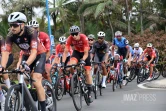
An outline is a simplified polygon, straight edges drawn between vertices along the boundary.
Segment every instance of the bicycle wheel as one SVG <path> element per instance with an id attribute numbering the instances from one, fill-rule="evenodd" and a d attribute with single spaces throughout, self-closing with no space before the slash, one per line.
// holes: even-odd
<path id="1" fill-rule="evenodd" d="M 140 68 L 139 71 L 137 78 L 137 84 L 138 84 L 144 81 L 143 77 L 144 78 L 143 76 L 145 72 L 145 69 L 144 68 Z"/>
<path id="2" fill-rule="evenodd" d="M 57 100 L 61 100 L 63 96 L 64 92 L 65 84 L 64 86 L 65 81 L 64 83 L 65 79 L 64 76 L 59 76 L 55 85 L 55 95 Z"/>
<path id="3" fill-rule="evenodd" d="M 165 64 L 162 68 L 162 75 L 165 79 L 166 77 L 166 66 Z"/>
<path id="4" fill-rule="evenodd" d="M 128 78 L 128 82 L 130 82 L 135 79 L 136 73 L 135 75 L 136 71 L 135 73 L 135 68 L 131 68 L 129 77 Z"/>
<path id="5" fill-rule="evenodd" d="M 158 79 L 160 77 L 160 73 L 156 67 L 154 67 L 153 76 L 154 80 Z"/>
<path id="6" fill-rule="evenodd" d="M 57 105 L 54 90 L 53 92 L 53 88 L 51 84 L 48 80 L 43 80 L 42 83 L 43 86 L 45 91 L 46 99 L 46 109 L 49 111 L 57 111 Z"/>
<path id="7" fill-rule="evenodd" d="M 8 89 L 5 85 L 1 85 L 2 92 L 6 98 L 8 90 Z"/>
<path id="8" fill-rule="evenodd" d="M 72 77 L 71 82 L 71 93 L 73 102 L 75 107 L 77 111 L 81 111 L 82 105 L 82 92 L 80 83 L 78 75 L 74 74 Z"/>
<path id="9" fill-rule="evenodd" d="M 97 99 L 98 93 L 99 90 L 97 89 L 99 88 L 98 85 L 98 75 L 96 73 L 94 80 L 95 78 L 94 83 L 94 89 L 93 87 L 95 99 Z"/>
<path id="10" fill-rule="evenodd" d="M 20 111 L 21 109 L 21 86 L 16 84 L 16 85 L 11 86 L 9 90 L 8 88 L 8 91 L 5 102 L 5 111 Z"/>
<path id="11" fill-rule="evenodd" d="M 98 71 L 98 82 L 97 80 L 99 89 L 100 95 L 101 97 L 102 95 L 102 76 Z"/>

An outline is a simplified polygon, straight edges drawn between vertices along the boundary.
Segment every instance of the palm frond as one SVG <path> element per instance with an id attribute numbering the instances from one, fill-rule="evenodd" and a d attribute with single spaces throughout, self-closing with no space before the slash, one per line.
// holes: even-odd
<path id="1" fill-rule="evenodd" d="M 96 5 L 86 8 L 83 14 L 83 16 L 87 16 L 94 13 L 96 9 Z"/>
<path id="2" fill-rule="evenodd" d="M 105 3 L 100 3 L 96 8 L 96 10 L 94 14 L 95 19 L 96 18 L 102 13 L 103 13 L 107 4 Z"/>

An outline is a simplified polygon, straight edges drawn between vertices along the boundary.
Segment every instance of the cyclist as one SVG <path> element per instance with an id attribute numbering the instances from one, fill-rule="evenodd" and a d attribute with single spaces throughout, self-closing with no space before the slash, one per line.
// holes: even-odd
<path id="1" fill-rule="evenodd" d="M 136 58 L 139 58 L 140 56 L 143 53 L 143 49 L 139 46 L 139 43 L 136 43 L 134 44 L 134 49 L 133 52 L 134 54 L 133 57 L 136 56 Z M 133 59 L 135 59 L 133 58 Z"/>
<path id="2" fill-rule="evenodd" d="M 92 77 L 90 73 L 91 67 L 90 59 L 89 48 L 88 39 L 86 35 L 80 33 L 80 28 L 77 26 L 71 26 L 70 29 L 70 35 L 67 40 L 66 43 L 65 50 L 63 54 L 62 63 L 62 65 L 63 67 L 66 60 L 68 53 L 70 49 L 70 45 L 73 45 L 74 46 L 74 50 L 70 60 L 70 64 L 72 65 L 73 64 L 77 64 L 79 61 L 81 64 L 85 64 L 85 66 L 86 72 L 85 70 L 86 77 L 86 81 L 88 89 L 89 101 L 90 103 L 93 102 L 91 92 L 93 90 L 92 87 Z"/>
<path id="3" fill-rule="evenodd" d="M 88 38 L 90 49 L 89 53 L 90 52 L 91 54 L 93 44 L 94 42 L 95 36 L 93 34 L 89 34 L 88 37 Z"/>
<path id="4" fill-rule="evenodd" d="M 5 68 L 6 70 L 6 66 L 9 55 L 9 51 L 10 53 L 12 49 L 12 43 L 14 43 L 22 50 L 27 53 L 28 52 L 30 52 L 30 55 L 26 56 L 23 56 L 23 61 L 20 67 L 20 68 L 24 68 L 25 70 L 29 70 L 30 67 L 32 71 L 33 67 L 34 69 L 34 73 L 32 74 L 32 78 L 37 81 L 33 82 L 33 83 L 37 91 L 38 99 L 41 107 L 41 111 L 46 111 L 45 94 L 44 88 L 43 87 L 41 83 L 42 83 L 42 74 L 44 71 L 44 66 L 46 58 L 46 53 L 45 55 L 46 50 L 38 40 L 37 38 L 38 34 L 36 31 L 29 27 L 25 26 L 25 22 L 27 22 L 27 18 L 26 17 L 23 13 L 19 12 L 14 12 L 9 15 L 8 20 L 10 26 L 10 30 L 11 30 L 7 35 L 6 43 L 4 52 L 2 54 L 2 59 L 1 64 L 4 70 Z M 2 68 L 1 71 L 3 71 Z"/>
<path id="5" fill-rule="evenodd" d="M 141 61 L 141 60 L 144 56 L 144 60 L 142 61 L 148 61 L 147 66 L 150 65 L 150 74 L 148 79 L 146 80 L 150 80 L 148 81 L 152 80 L 153 67 L 154 67 L 156 55 L 155 51 L 152 47 L 152 44 L 150 43 L 148 43 L 146 48 L 141 56 L 140 55 L 139 61 Z"/>
<path id="6" fill-rule="evenodd" d="M 99 31 L 97 35 L 98 37 L 98 39 L 93 45 L 91 57 L 92 59 L 94 56 L 94 62 L 101 62 L 101 64 L 103 72 L 103 76 L 102 87 L 105 88 L 106 88 L 106 84 L 107 72 L 105 64 L 106 63 L 108 62 L 109 46 L 107 41 L 104 40 L 105 36 L 105 33 L 103 31 Z M 95 65 L 94 69 L 94 73 L 96 73 L 98 65 Z"/>
<path id="7" fill-rule="evenodd" d="M 56 53 L 55 58 L 52 64 L 52 65 L 56 66 L 57 64 L 62 63 L 62 56 L 64 52 L 66 41 L 66 37 L 62 36 L 59 38 L 60 45 L 59 43 L 56 47 Z M 71 47 L 70 46 L 69 51 L 65 62 L 65 66 L 66 66 L 70 59 L 70 55 L 71 56 L 73 51 Z"/>
<path id="8" fill-rule="evenodd" d="M 112 54 L 114 57 L 114 49 L 115 45 L 118 47 L 117 54 L 119 54 L 121 57 L 122 58 L 126 61 L 127 58 L 129 54 L 130 50 L 130 49 L 128 45 L 128 40 L 124 37 L 122 37 L 122 32 L 121 31 L 117 31 L 116 33 L 115 31 L 115 37 L 117 38 L 114 38 L 112 48 Z M 125 81 L 127 71 L 125 69 L 127 68 L 124 68 L 124 74 L 123 81 L 123 85 L 126 84 L 126 79 Z"/>
<path id="9" fill-rule="evenodd" d="M 38 35 L 38 37 L 40 41 L 44 46 L 46 50 L 46 57 L 45 72 L 47 73 L 44 73 L 44 77 L 51 82 L 50 74 L 51 66 L 49 63 L 49 60 L 48 60 L 50 56 L 50 48 L 51 44 L 50 43 L 50 39 L 48 35 L 49 34 L 47 34 L 44 32 L 39 31 L 39 23 L 35 20 L 33 20 L 29 22 L 28 23 L 27 25 L 33 28 L 33 29 L 37 31 Z"/>

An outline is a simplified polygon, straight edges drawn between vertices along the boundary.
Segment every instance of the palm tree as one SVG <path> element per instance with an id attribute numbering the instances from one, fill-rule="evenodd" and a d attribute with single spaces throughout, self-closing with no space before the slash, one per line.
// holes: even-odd
<path id="1" fill-rule="evenodd" d="M 83 14 L 83 16 L 88 16 L 93 15 L 95 19 L 100 20 L 98 19 L 103 17 L 108 21 L 106 22 L 110 25 L 108 25 L 112 34 L 112 38 L 114 38 L 114 30 L 112 22 L 114 20 L 110 20 L 112 15 L 115 11 L 115 15 L 119 10 L 120 12 L 120 7 L 117 3 L 116 1 L 112 0 L 94 0 L 96 1 L 90 0 L 86 0 L 81 6 L 78 11 L 78 14 Z"/>

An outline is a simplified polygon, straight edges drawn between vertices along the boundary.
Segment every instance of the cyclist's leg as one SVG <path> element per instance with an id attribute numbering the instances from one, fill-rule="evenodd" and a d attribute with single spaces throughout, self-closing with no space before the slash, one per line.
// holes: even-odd
<path id="1" fill-rule="evenodd" d="M 32 65 L 34 65 L 34 71 L 32 75 L 32 78 L 36 81 L 34 82 L 33 83 L 37 91 L 38 99 L 41 106 L 42 111 L 46 111 L 46 107 L 45 98 L 46 100 L 45 96 L 45 92 L 44 89 L 42 85 L 42 75 L 44 71 L 45 67 L 46 55 L 47 54 L 43 53 L 39 55 L 37 55 L 36 59 Z"/>
<path id="2" fill-rule="evenodd" d="M 47 73 L 44 73 L 46 79 L 50 82 L 51 82 L 50 72 L 51 68 L 51 64 L 50 63 L 46 63 L 45 66 L 45 72 Z"/>
<path id="3" fill-rule="evenodd" d="M 154 66 L 155 64 L 155 57 L 152 62 L 150 64 L 150 70 L 149 74 L 150 73 L 149 77 L 150 77 L 151 80 L 152 78 L 153 74 L 152 76 Z"/>
<path id="4" fill-rule="evenodd" d="M 4 74 L 2 75 L 4 80 L 4 81 L 8 88 L 10 88 L 11 85 L 10 82 L 8 74 Z M 13 63 L 13 54 L 10 54 L 8 60 L 6 69 L 7 68 Z"/>
<path id="5" fill-rule="evenodd" d="M 86 65 L 85 63 L 85 67 L 86 71 L 85 70 L 86 78 L 86 82 L 88 89 L 89 101 L 90 103 L 94 101 L 93 100 L 91 95 L 92 89 L 93 91 L 92 84 L 92 75 L 90 74 L 91 70 L 90 56 L 90 54 L 88 54 L 88 57 L 85 61 Z M 83 58 L 83 55 L 82 56 Z"/>
<path id="6" fill-rule="evenodd" d="M 105 60 L 105 56 L 101 57 L 103 58 L 99 58 L 101 59 L 100 62 L 103 62 L 101 64 L 103 72 L 103 74 L 102 87 L 106 88 L 104 87 L 106 87 L 106 83 L 107 73 L 106 66 L 104 62 Z"/>
<path id="7" fill-rule="evenodd" d="M 99 62 L 99 58 L 96 53 L 94 57 L 94 62 Z M 96 63 L 94 66 L 94 73 L 95 75 L 98 67 L 98 66 Z"/>

